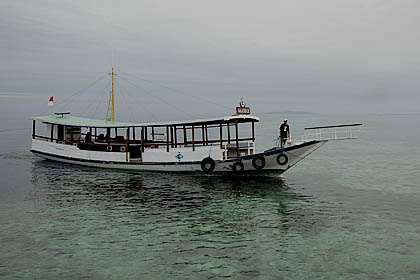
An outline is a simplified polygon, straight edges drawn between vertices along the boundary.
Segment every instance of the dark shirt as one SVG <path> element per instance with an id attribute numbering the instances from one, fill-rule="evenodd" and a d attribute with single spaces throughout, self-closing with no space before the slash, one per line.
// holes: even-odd
<path id="1" fill-rule="evenodd" d="M 284 123 L 280 126 L 280 137 L 283 138 L 288 138 L 289 132 L 289 125 Z"/>

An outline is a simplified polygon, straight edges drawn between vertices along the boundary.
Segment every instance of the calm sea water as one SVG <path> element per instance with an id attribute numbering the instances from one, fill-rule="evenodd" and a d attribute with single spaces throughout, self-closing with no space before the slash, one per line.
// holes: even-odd
<path id="1" fill-rule="evenodd" d="M 283 175 L 276 177 L 228 177 L 148 173 L 129 173 L 79 167 L 40 160 L 30 154 L 30 113 L 1 113 L 0 143 L 0 278 L 5 279 L 196 279 L 219 278 L 248 279 L 420 279 L 420 115 L 288 116 L 291 123 L 293 135 L 298 135 L 305 126 L 362 121 L 364 125 L 359 140 L 330 142 Z M 258 126 L 258 148 L 262 150 L 274 145 L 279 123 L 284 116 L 266 115 Z"/>

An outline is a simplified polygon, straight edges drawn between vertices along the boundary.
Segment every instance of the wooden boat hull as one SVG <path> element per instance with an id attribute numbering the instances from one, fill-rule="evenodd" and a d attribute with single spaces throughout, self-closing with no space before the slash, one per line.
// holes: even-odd
<path id="1" fill-rule="evenodd" d="M 318 141 L 310 141 L 284 148 L 274 148 L 261 153 L 236 158 L 238 159 L 222 160 L 214 160 L 214 169 L 210 172 L 205 173 L 234 173 L 243 174 L 259 172 L 270 172 L 282 173 L 290 168 L 327 142 L 325 139 Z M 114 161 L 110 158 L 96 159 L 82 158 L 75 156 L 61 155 L 53 150 L 47 151 L 37 147 L 37 145 L 33 145 L 31 152 L 40 157 L 48 160 L 91 167 L 116 169 L 132 171 L 146 171 L 169 172 L 203 172 L 202 161 L 164 162 L 130 162 Z"/>

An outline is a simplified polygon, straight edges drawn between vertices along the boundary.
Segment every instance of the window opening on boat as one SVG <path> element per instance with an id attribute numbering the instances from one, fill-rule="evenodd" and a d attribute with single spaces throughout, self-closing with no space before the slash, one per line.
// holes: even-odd
<path id="1" fill-rule="evenodd" d="M 61 144 L 72 145 L 81 150 L 97 152 L 125 153 L 126 161 L 137 160 L 142 161 L 152 150 L 169 152 L 184 151 L 200 152 L 207 150 L 221 150 L 221 159 L 227 159 L 234 158 L 255 153 L 255 123 L 260 120 L 255 117 L 242 117 L 230 116 L 217 119 L 191 121 L 172 123 L 152 123 L 146 124 L 111 122 L 64 116 L 44 116 L 34 118 L 32 138 Z M 37 129 L 37 121 L 47 126 L 48 136 L 42 135 L 41 130 Z"/>

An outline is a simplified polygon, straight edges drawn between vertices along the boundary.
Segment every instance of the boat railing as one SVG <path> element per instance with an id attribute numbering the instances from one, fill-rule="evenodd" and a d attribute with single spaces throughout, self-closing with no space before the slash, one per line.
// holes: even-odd
<path id="1" fill-rule="evenodd" d="M 54 137 L 37 135 L 33 134 L 33 139 L 42 140 L 48 142 L 52 142 L 61 144 L 74 145 L 81 145 L 86 149 L 90 150 L 94 146 L 100 147 L 115 146 L 123 146 L 127 145 L 131 147 L 138 146 L 142 146 L 141 140 L 132 140 L 134 139 L 120 141 L 114 137 L 109 139 L 109 143 L 107 140 L 99 141 L 93 136 L 91 141 L 86 141 L 86 138 L 75 138 L 71 140 L 67 139 L 61 139 Z M 165 148 L 165 149 L 169 146 L 170 148 L 185 147 L 212 146 L 220 146 L 220 148 L 226 149 L 236 147 L 236 143 L 235 140 L 221 139 L 223 140 L 201 140 L 181 142 L 172 142 L 159 140 L 155 140 L 147 139 L 149 140 L 144 140 L 143 145 L 144 148 Z M 256 140 L 250 137 L 251 138 L 242 138 L 238 139 L 239 148 L 243 148 L 245 144 L 248 150 L 250 144 L 247 143 L 252 143 Z"/>
<path id="2" fill-rule="evenodd" d="M 251 155 L 256 153 L 255 141 L 253 139 L 249 139 L 249 141 L 245 141 L 237 143 L 227 143 L 223 145 L 223 150 L 222 148 L 223 153 L 222 158 L 224 159 L 235 158 L 239 156 L 244 156 Z"/>
<path id="3" fill-rule="evenodd" d="M 307 127 L 302 137 L 302 142 L 306 142 L 316 140 L 340 140 L 353 139 L 357 139 L 356 133 L 361 130 L 357 128 L 363 124 L 359 123 L 353 124 L 335 125 L 327 126 Z"/>

